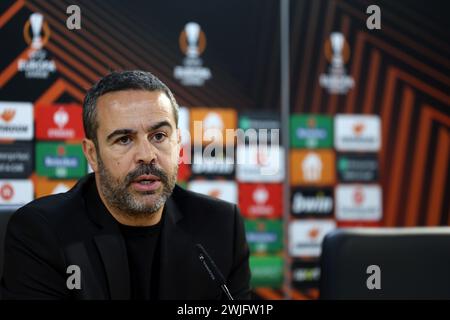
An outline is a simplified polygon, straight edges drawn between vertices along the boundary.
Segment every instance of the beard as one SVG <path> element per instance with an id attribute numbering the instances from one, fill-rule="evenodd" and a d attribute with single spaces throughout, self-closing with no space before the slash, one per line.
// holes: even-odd
<path id="1" fill-rule="evenodd" d="M 170 175 L 161 169 L 151 164 L 142 164 L 132 171 L 128 173 L 126 177 L 121 180 L 113 177 L 111 173 L 105 166 L 100 157 L 98 157 L 98 169 L 100 189 L 108 204 L 117 209 L 130 218 L 141 218 L 150 216 L 156 212 L 161 208 L 172 193 L 176 183 L 178 168 L 178 164 L 174 166 L 173 174 Z M 157 190 L 144 192 L 139 192 L 131 190 L 131 184 L 140 176 L 149 174 L 154 175 L 160 179 L 162 187 Z"/>

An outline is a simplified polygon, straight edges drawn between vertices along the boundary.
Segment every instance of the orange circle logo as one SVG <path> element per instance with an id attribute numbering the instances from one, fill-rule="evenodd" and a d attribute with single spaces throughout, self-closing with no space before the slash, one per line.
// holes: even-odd
<path id="1" fill-rule="evenodd" d="M 42 34 L 41 47 L 44 47 L 47 42 L 49 41 L 50 35 L 50 29 L 48 23 L 44 20 L 42 24 L 42 28 L 41 32 Z M 33 40 L 30 34 L 31 24 L 29 19 L 27 21 L 24 26 L 23 33 L 24 39 L 27 44 L 31 46 L 32 42 L 33 44 Z"/>
<path id="2" fill-rule="evenodd" d="M 183 30 L 180 35 L 179 38 L 179 46 L 181 51 L 187 56 L 189 43 L 188 40 L 187 35 L 185 30 Z M 199 32 L 197 44 L 197 52 L 199 56 L 203 53 L 206 47 L 206 38 L 205 34 L 202 29 Z"/>
<path id="3" fill-rule="evenodd" d="M 13 187 L 9 184 L 4 184 L 0 189 L 0 194 L 1 198 L 2 198 L 6 201 L 7 201 L 11 200 L 14 195 L 14 191 Z"/>
<path id="4" fill-rule="evenodd" d="M 346 64 L 348 61 L 350 57 L 350 47 L 346 40 L 344 38 L 344 41 L 341 54 L 342 54 L 342 59 L 344 64 Z M 324 46 L 324 50 L 326 59 L 330 62 L 332 61 L 333 53 L 331 42 L 331 40 L 329 39 L 325 42 Z"/>

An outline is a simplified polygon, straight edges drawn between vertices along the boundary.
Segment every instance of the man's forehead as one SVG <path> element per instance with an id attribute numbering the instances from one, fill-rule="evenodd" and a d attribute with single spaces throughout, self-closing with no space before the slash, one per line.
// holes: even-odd
<path id="1" fill-rule="evenodd" d="M 131 120 L 134 117 L 138 116 L 140 120 L 147 120 L 154 118 L 154 123 L 163 120 L 169 120 L 174 121 L 173 108 L 170 100 L 163 91 L 126 90 L 122 91 L 110 92 L 100 97 L 97 104 L 99 117 L 98 118 L 99 123 L 101 126 L 102 119 L 107 119 L 107 122 L 119 122 Z"/>
<path id="2" fill-rule="evenodd" d="M 163 91 L 159 90 L 152 91 L 144 90 L 122 90 L 120 91 L 109 92 L 99 97 L 97 101 L 97 106 L 110 106 L 125 107 L 130 106 L 134 104 L 144 104 L 150 106 L 171 107 L 171 102 L 167 95 Z"/>

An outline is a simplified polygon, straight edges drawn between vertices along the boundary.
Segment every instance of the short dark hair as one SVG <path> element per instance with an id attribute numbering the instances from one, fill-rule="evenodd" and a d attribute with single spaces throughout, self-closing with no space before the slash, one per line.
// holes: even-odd
<path id="1" fill-rule="evenodd" d="M 83 124 L 86 137 L 92 140 L 97 144 L 97 130 L 99 125 L 97 119 L 97 101 L 99 97 L 107 93 L 112 92 L 126 90 L 162 91 L 167 95 L 171 102 L 176 125 L 178 128 L 178 105 L 171 91 L 164 83 L 151 73 L 139 70 L 130 70 L 128 71 L 112 72 L 101 79 L 88 90 L 83 103 Z"/>

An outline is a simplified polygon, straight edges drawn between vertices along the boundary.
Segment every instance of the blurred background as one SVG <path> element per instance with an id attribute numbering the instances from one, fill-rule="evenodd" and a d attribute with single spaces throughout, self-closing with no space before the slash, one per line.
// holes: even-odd
<path id="1" fill-rule="evenodd" d="M 205 128 L 280 129 L 280 144 L 265 151 L 235 145 L 235 159 L 247 151 L 257 165 L 227 165 L 225 156 L 213 155 L 201 164 L 181 164 L 178 183 L 189 189 L 221 198 L 238 204 L 244 217 L 251 254 L 252 284 L 256 299 L 316 299 L 319 295 L 321 241 L 329 231 L 344 227 L 387 227 L 448 226 L 450 222 L 450 177 L 449 173 L 450 123 L 450 19 L 449 1 L 283 0 L 239 0 L 95 1 L 35 0 L 19 1 L 1 0 L 0 6 L 0 221 L 5 221 L 15 209 L 37 197 L 66 191 L 89 170 L 80 148 L 83 135 L 81 105 L 86 89 L 111 70 L 140 69 L 154 73 L 172 90 L 180 106 L 180 128 L 192 133 L 194 121 L 202 121 Z M 274 176 L 261 175 L 261 169 L 274 166 L 274 159 L 280 160 L 281 167 Z M 194 155 L 192 145 L 203 142 L 184 138 L 185 152 Z M 376 5 L 375 11 L 365 12 L 370 5 Z M 1 223 L 0 234 L 3 238 L 5 223 Z"/>

